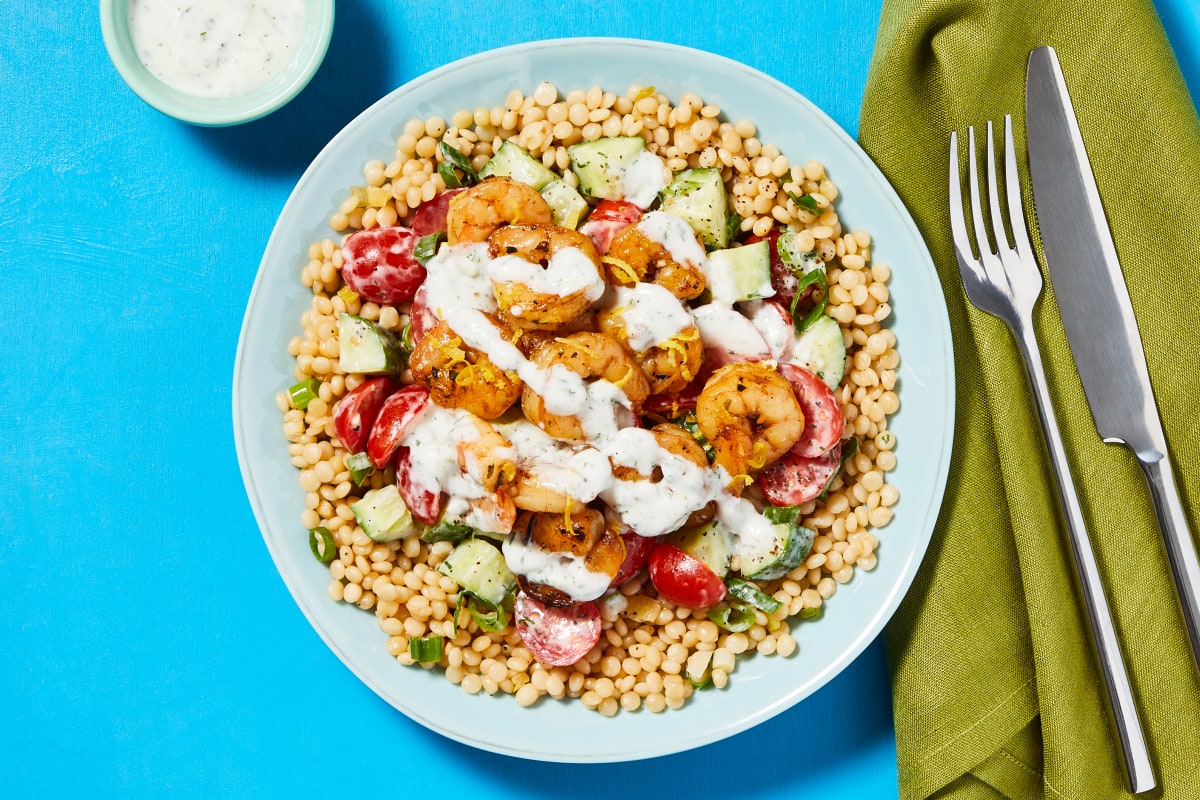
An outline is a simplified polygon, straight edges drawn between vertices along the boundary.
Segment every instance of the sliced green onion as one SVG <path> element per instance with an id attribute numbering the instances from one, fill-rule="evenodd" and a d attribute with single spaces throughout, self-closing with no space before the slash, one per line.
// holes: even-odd
<path id="1" fill-rule="evenodd" d="M 333 536 L 330 530 L 323 525 L 309 530 L 309 540 L 310 548 L 315 558 L 323 564 L 329 564 L 337 555 L 337 547 Z"/>
<path id="2" fill-rule="evenodd" d="M 406 322 L 402 328 L 400 336 L 400 341 L 401 345 L 407 352 L 411 353 L 415 348 L 415 342 L 413 336 L 411 320 Z"/>
<path id="3" fill-rule="evenodd" d="M 677 421 L 679 425 L 685 429 L 697 442 L 703 450 L 710 464 L 714 462 L 716 454 L 716 450 L 707 439 L 700 429 L 694 411 L 688 411 L 682 418 Z"/>
<path id="4" fill-rule="evenodd" d="M 353 290 L 347 285 L 343 285 L 335 295 L 340 298 L 348 305 L 356 301 L 359 297 L 358 293 Z"/>
<path id="5" fill-rule="evenodd" d="M 781 609 L 783 605 L 780 601 L 762 591 L 752 583 L 735 577 L 729 577 L 726 582 L 730 595 L 756 609 L 760 610 L 769 615 L 774 613 Z"/>
<path id="6" fill-rule="evenodd" d="M 504 606 L 494 606 L 486 601 L 468 594 L 467 599 L 467 606 L 469 611 L 479 628 L 488 632 L 501 632 L 508 626 L 509 614 Z"/>
<path id="7" fill-rule="evenodd" d="M 369 456 L 365 451 L 348 455 L 344 457 L 344 464 L 350 474 L 350 476 L 356 485 L 362 486 L 368 477 L 375 471 L 375 467 Z"/>
<path id="8" fill-rule="evenodd" d="M 443 654 L 443 637 L 435 635 L 423 637 L 414 637 L 409 640 L 409 652 L 414 661 L 421 663 L 435 663 L 441 661 Z"/>
<path id="9" fill-rule="evenodd" d="M 438 154 L 442 157 L 437 166 L 437 170 L 447 188 L 458 188 L 462 186 L 468 186 L 478 182 L 478 176 L 467 157 L 458 150 L 444 141 L 438 145 Z M 456 168 L 463 171 L 462 178 L 457 174 Z"/>
<path id="10" fill-rule="evenodd" d="M 747 631 L 755 624 L 755 616 L 754 609 L 750 606 L 739 602 L 732 603 L 727 606 L 719 606 L 708 610 L 707 615 L 717 626 L 729 632 L 737 633 Z"/>
<path id="11" fill-rule="evenodd" d="M 801 619 L 817 619 L 823 615 L 823 607 L 806 607 L 801 609 L 798 615 Z"/>
<path id="12" fill-rule="evenodd" d="M 438 231 L 419 238 L 413 250 L 413 258 L 423 266 L 436 255 L 440 242 L 445 240 L 446 235 L 444 231 Z"/>
<path id="13" fill-rule="evenodd" d="M 306 409 L 310 402 L 318 396 L 320 383 L 315 377 L 311 377 L 303 381 L 292 385 L 289 389 L 289 395 L 292 406 L 297 409 L 302 410 Z"/>

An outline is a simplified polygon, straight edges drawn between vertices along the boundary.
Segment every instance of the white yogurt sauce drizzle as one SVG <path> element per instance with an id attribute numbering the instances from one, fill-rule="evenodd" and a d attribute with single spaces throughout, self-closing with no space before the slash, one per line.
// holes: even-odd
<path id="1" fill-rule="evenodd" d="M 620 319 L 623 324 L 627 343 L 636 352 L 641 353 L 665 342 L 693 324 L 691 314 L 670 291 L 656 284 L 648 283 L 638 283 L 631 287 L 616 287 L 613 291 L 612 310 Z"/>
<path id="2" fill-rule="evenodd" d="M 171 87 L 198 97 L 227 98 L 249 94 L 270 82 L 290 61 L 303 38 L 306 26 L 306 3 L 300 0 L 130 0 L 128 14 L 130 35 L 138 57 L 153 75 Z"/>
<path id="3" fill-rule="evenodd" d="M 774 530 L 752 502 L 729 493 L 730 474 L 720 468 L 705 468 L 661 448 L 649 430 L 629 426 L 629 400 L 617 385 L 604 380 L 586 381 L 561 364 L 543 368 L 529 361 L 484 314 L 497 310 L 491 280 L 516 280 L 561 295 L 591 283 L 530 265 L 513 264 L 513 255 L 491 260 L 485 244 L 442 248 L 427 264 L 427 300 L 436 317 L 448 320 L 466 345 L 482 351 L 500 368 L 514 372 L 540 396 L 551 413 L 577 416 L 588 438 L 587 444 L 555 440 L 527 420 L 489 422 L 509 444 L 513 460 L 541 486 L 571 497 L 582 506 L 600 497 L 636 534 L 654 537 L 680 528 L 691 513 L 716 500 L 719 520 L 734 536 L 735 553 L 743 546 L 759 546 Z M 478 434 L 477 421 L 467 411 L 433 408 L 410 428 L 403 443 L 411 448 L 411 468 L 418 483 L 447 493 L 446 516 L 486 530 L 497 521 L 478 508 L 484 488 L 458 465 L 458 446 Z M 693 315 L 666 290 L 648 283 L 614 291 L 609 298 L 621 311 L 635 350 L 661 343 L 693 323 Z M 511 535 L 502 548 L 511 569 L 533 581 L 557 587 L 578 601 L 596 599 L 607 589 L 609 576 L 588 571 L 583 558 L 543 551 Z M 705 263 L 704 253 L 685 221 L 671 214 L 652 212 L 645 217 L 647 234 L 671 249 L 673 259 Z M 613 475 L 613 466 L 633 467 L 645 480 L 620 480 Z M 575 263 L 568 247 L 556 254 L 564 265 Z M 751 329 L 749 321 L 726 306 Z"/>

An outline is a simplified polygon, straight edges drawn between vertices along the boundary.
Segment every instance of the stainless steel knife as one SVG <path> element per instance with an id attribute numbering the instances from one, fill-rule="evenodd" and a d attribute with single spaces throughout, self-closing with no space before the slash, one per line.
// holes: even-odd
<path id="1" fill-rule="evenodd" d="M 1118 257 L 1061 68 L 1053 47 L 1041 47 L 1030 53 L 1026 81 L 1026 135 L 1036 214 L 1047 266 L 1071 350 L 1098 433 L 1105 442 L 1124 444 L 1136 455 L 1145 476 L 1162 533 L 1194 659 L 1200 664 L 1200 561 L 1177 488 L 1146 365 L 1142 342 Z"/>

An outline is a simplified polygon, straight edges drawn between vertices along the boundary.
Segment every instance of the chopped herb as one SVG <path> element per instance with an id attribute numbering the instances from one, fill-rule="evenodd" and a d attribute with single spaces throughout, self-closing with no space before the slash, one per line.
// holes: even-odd
<path id="1" fill-rule="evenodd" d="M 436 255 L 438 247 L 441 241 L 445 240 L 446 236 L 445 231 L 438 231 L 422 237 L 418 240 L 414 248 L 413 253 L 414 258 L 423 266 Z"/>
<path id="2" fill-rule="evenodd" d="M 467 157 L 463 153 L 447 143 L 443 141 L 438 144 L 438 153 L 441 157 L 436 170 L 443 179 L 446 188 L 457 188 L 477 183 L 479 179 L 477 174 Z M 458 174 L 457 170 L 462 170 L 462 176 Z"/>

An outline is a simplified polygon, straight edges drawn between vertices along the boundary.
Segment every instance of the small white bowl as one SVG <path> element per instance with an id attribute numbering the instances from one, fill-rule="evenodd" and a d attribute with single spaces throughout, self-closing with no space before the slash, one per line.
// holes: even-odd
<path id="1" fill-rule="evenodd" d="M 102 34 L 110 57 L 125 82 L 147 103 L 165 114 L 186 122 L 203 126 L 226 126 L 257 120 L 285 105 L 307 85 L 321 64 L 328 48 L 333 28 L 335 0 L 306 0 L 306 27 L 301 41 L 288 64 L 264 86 L 241 96 L 216 98 L 196 96 L 167 85 L 148 70 L 135 51 L 128 23 L 129 0 L 100 0 Z"/>

